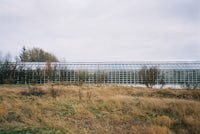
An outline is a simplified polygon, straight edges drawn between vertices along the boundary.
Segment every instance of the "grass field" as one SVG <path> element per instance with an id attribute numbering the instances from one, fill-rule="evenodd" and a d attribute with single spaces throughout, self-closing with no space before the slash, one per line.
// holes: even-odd
<path id="1" fill-rule="evenodd" d="M 164 89 L 152 89 L 131 87 L 109 86 L 93 86 L 85 85 L 81 86 L 65 85 L 43 85 L 41 86 L 37 85 L 33 86 L 17 85 L 0 85 L 0 133 L 17 133 L 21 134 L 26 133 L 57 133 L 67 133 L 72 134 L 76 133 L 85 134 L 91 133 L 104 134 L 130 134 L 171 134 L 175 133 L 182 134 L 200 134 L 200 90 L 186 90 Z"/>

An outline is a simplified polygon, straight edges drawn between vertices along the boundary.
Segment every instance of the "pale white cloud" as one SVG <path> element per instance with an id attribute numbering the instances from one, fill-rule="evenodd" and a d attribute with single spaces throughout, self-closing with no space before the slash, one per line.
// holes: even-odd
<path id="1" fill-rule="evenodd" d="M 15 0 L 2 0 L 0 3 L 0 45 L 2 53 L 6 53 L 8 50 L 14 56 L 18 54 L 23 45 L 30 47 L 37 46 L 55 54 L 60 58 L 64 58 L 68 61 L 122 61 L 145 60 L 200 60 L 199 51 L 200 53 L 200 17 L 199 0 L 139 0 L 84 0 L 61 0 L 57 1 L 53 0 L 21 0 L 20 2 Z"/>

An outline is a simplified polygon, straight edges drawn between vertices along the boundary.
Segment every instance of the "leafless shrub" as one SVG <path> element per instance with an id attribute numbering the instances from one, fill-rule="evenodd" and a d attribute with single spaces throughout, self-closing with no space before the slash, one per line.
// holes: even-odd
<path id="1" fill-rule="evenodd" d="M 51 85 L 50 92 L 51 97 L 55 98 L 61 95 L 61 93 L 59 89 L 54 88 L 54 85 Z"/>
<path id="2" fill-rule="evenodd" d="M 35 96 L 42 96 L 46 94 L 42 89 L 36 86 L 29 86 L 27 90 L 23 91 L 20 92 L 21 95 L 28 96 L 32 96 L 30 95 Z"/>
<path id="3" fill-rule="evenodd" d="M 87 95 L 88 102 L 91 101 L 92 92 L 90 90 L 89 92 L 88 90 Z"/>
<path id="4" fill-rule="evenodd" d="M 146 66 L 142 67 L 142 68 L 139 72 L 139 74 L 142 80 L 142 84 L 144 84 L 147 86 L 145 87 L 149 87 L 151 88 L 155 85 L 160 73 L 160 71 L 157 67 L 153 67 L 147 68 L 149 67 Z"/>

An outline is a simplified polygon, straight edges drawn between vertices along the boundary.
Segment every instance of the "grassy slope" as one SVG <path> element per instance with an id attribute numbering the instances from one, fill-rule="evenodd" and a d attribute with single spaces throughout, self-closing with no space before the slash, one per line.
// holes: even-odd
<path id="1" fill-rule="evenodd" d="M 102 86 L 98 87 L 92 86 L 54 86 L 55 90 L 59 91 L 60 96 L 53 98 L 50 91 L 52 87 L 47 85 L 43 86 L 36 86 L 44 90 L 46 94 L 40 97 L 36 96 L 28 96 L 22 95 L 19 93 L 28 89 L 26 86 L 4 85 L 0 87 L 0 133 L 78 133 L 117 133 L 124 134 L 122 133 L 154 134 L 161 133 L 165 134 L 178 133 L 182 134 L 193 133 L 200 134 L 200 91 L 196 90 L 151 89 L 144 88 L 124 87 Z"/>

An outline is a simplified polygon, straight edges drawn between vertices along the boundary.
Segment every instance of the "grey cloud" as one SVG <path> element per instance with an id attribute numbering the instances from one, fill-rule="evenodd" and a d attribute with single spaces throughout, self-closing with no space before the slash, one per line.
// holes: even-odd
<path id="1" fill-rule="evenodd" d="M 134 0 L 108 0 L 61 0 L 57 1 L 51 0 L 28 0 L 16 1 L 12 0 L 6 1 L 0 2 L 0 38 L 1 36 L 0 45 L 2 50 L 17 54 L 23 45 L 30 46 L 37 46 L 53 53 L 59 57 L 67 60 L 76 61 L 87 61 L 138 60 L 167 60 L 174 59 L 181 60 L 188 59 L 195 60 L 199 59 L 198 54 L 200 43 L 199 38 L 200 34 L 198 29 L 199 25 L 199 17 L 198 19 L 199 10 L 198 6 L 199 0 L 142 0 L 138 1 Z M 18 49 L 12 50 L 13 44 Z"/>
<path id="2" fill-rule="evenodd" d="M 189 21 L 193 21 L 198 20 L 200 19 L 200 7 L 199 9 L 200 1 L 198 0 L 172 0 L 174 1 L 169 1 L 162 4 L 165 4 L 165 11 L 169 16 L 174 17 L 172 16 Z"/>

